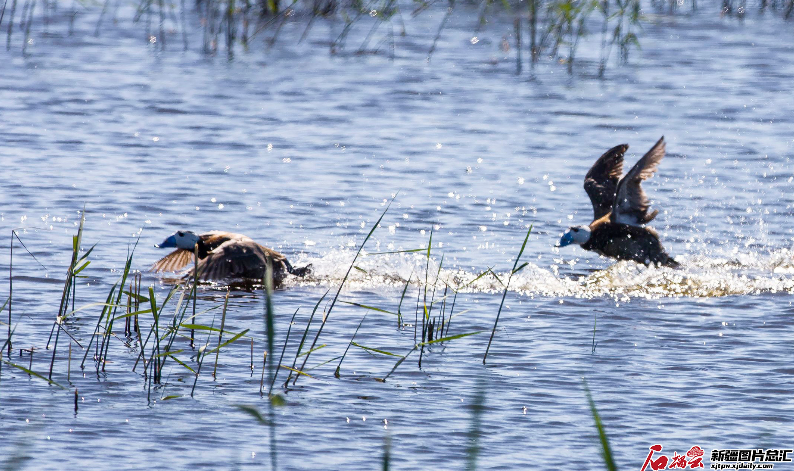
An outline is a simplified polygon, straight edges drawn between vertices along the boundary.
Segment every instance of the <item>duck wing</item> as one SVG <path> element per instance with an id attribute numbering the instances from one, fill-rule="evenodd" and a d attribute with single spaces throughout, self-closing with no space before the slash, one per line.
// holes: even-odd
<path id="1" fill-rule="evenodd" d="M 262 251 L 264 252 L 267 257 L 271 258 L 274 268 L 273 266 L 274 271 L 279 271 L 279 265 L 287 261 L 287 258 L 281 253 L 267 247 L 257 244 Z"/>
<path id="2" fill-rule="evenodd" d="M 210 231 L 205 233 L 204 233 L 199 236 L 207 250 L 207 251 L 211 251 L 217 248 L 224 243 L 234 240 L 249 242 L 253 242 L 254 241 L 245 235 L 222 231 Z"/>
<path id="3" fill-rule="evenodd" d="M 632 168 L 619 182 L 616 195 L 612 209 L 611 221 L 631 225 L 643 225 L 654 219 L 659 211 L 648 212 L 650 205 L 648 198 L 641 186 L 641 182 L 651 177 L 657 170 L 659 164 L 665 155 L 665 144 L 663 136 Z"/>
<path id="4" fill-rule="evenodd" d="M 622 174 L 624 155 L 629 146 L 625 143 L 612 148 L 602 155 L 589 170 L 585 178 L 584 187 L 592 203 L 594 214 L 594 221 L 600 219 L 611 211 L 613 206 L 617 189 L 618 183 Z"/>
<path id="5" fill-rule="evenodd" d="M 273 264 L 273 270 L 278 273 L 282 268 L 279 262 L 286 259 L 283 255 L 260 245 L 246 237 L 241 238 L 233 238 L 221 244 L 209 252 L 207 256 L 198 263 L 199 278 L 205 281 L 232 278 L 260 278 L 264 276 L 267 259 L 270 258 Z M 188 276 L 193 277 L 192 269 Z"/>
<path id="6" fill-rule="evenodd" d="M 192 251 L 184 249 L 177 249 L 164 257 L 152 265 L 150 271 L 158 272 L 173 271 L 179 271 L 187 265 L 193 262 L 194 255 Z"/>
<path id="7" fill-rule="evenodd" d="M 164 272 L 169 271 L 176 272 L 193 263 L 194 256 L 193 251 L 185 249 L 177 249 L 156 262 L 151 266 L 150 271 L 157 272 Z M 220 231 L 210 231 L 199 236 L 203 242 L 208 251 L 213 249 L 230 240 L 237 239 L 250 239 L 243 235 Z"/>

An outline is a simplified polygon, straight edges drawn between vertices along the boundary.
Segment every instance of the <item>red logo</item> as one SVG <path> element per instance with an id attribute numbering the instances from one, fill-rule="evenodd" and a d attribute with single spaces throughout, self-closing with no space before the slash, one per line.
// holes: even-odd
<path id="1" fill-rule="evenodd" d="M 643 471 L 650 465 L 651 470 L 655 471 L 665 469 L 703 468 L 702 458 L 704 454 L 703 449 L 698 446 L 694 446 L 684 455 L 679 455 L 675 451 L 671 457 L 662 455 L 654 459 L 654 452 L 661 452 L 663 447 L 658 444 L 649 447 L 649 453 L 641 469 Z"/>

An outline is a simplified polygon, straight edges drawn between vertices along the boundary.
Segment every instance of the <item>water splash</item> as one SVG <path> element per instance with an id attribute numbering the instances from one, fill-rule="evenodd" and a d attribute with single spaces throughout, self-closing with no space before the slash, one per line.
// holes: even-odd
<path id="1" fill-rule="evenodd" d="M 509 290 L 531 297 L 566 297 L 583 298 L 612 297 L 616 299 L 643 298 L 652 299 L 674 297 L 714 297 L 771 293 L 794 293 L 794 250 L 780 249 L 765 254 L 749 253 L 735 253 L 731 256 L 695 255 L 678 257 L 682 268 L 647 267 L 630 262 L 616 262 L 601 270 L 572 270 L 567 264 L 561 263 L 547 268 L 531 263 L 513 277 Z M 427 279 L 428 284 L 442 289 L 446 285 L 464 292 L 496 293 L 503 291 L 507 273 L 496 269 L 496 276 L 490 273 L 477 279 L 481 272 L 456 266 L 447 267 L 447 261 L 439 272 L 438 259 L 432 258 L 428 270 L 426 257 L 416 253 L 367 256 L 360 258 L 348 279 L 346 289 L 351 291 L 387 288 L 401 289 L 410 276 L 412 286 L 422 285 Z M 345 250 L 336 250 L 318 258 L 303 258 L 298 261 L 299 265 L 310 263 L 315 267 L 313 273 L 309 278 L 287 280 L 286 286 L 305 285 L 332 286 L 342 282 L 355 253 Z"/>

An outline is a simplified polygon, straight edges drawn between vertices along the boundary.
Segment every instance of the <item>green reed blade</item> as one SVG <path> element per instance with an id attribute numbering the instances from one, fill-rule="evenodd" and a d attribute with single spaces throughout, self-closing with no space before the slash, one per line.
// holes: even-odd
<path id="1" fill-rule="evenodd" d="M 313 379 L 314 377 L 302 371 L 298 370 L 294 368 L 289 367 L 285 365 L 280 365 L 280 367 L 291 371 L 296 373 L 299 375 L 307 376 L 308 377 Z"/>
<path id="2" fill-rule="evenodd" d="M 230 287 L 227 287 L 227 292 L 225 297 L 223 310 L 222 315 L 221 329 L 220 329 L 218 341 L 219 346 L 217 348 L 215 352 L 216 354 L 215 362 L 212 375 L 214 379 L 216 376 L 220 350 L 220 344 L 222 340 L 223 331 L 225 324 L 226 312 L 227 314 L 228 300 L 230 291 Z"/>
<path id="3" fill-rule="evenodd" d="M 209 354 L 217 352 L 220 349 L 236 341 L 248 333 L 250 329 L 245 329 L 245 330 L 235 335 L 235 336 L 214 348 L 205 352 Z"/>
<path id="4" fill-rule="evenodd" d="M 513 274 L 517 271 L 516 269 L 527 244 L 528 239 L 533 229 L 533 225 L 530 225 L 521 248 L 507 281 L 500 304 L 488 344 L 483 359 L 483 364 L 485 364 L 490 348 L 491 344 L 493 340 L 500 316 Z"/>
<path id="5" fill-rule="evenodd" d="M 309 350 L 306 352 L 301 353 L 296 357 L 300 357 L 308 355 L 327 346 L 327 344 L 322 344 L 310 350 Z"/>
<path id="6" fill-rule="evenodd" d="M 300 308 L 297 308 L 290 321 L 288 328 L 287 334 L 285 339 L 280 357 L 269 389 L 268 396 L 271 396 L 272 392 L 279 370 L 282 366 L 282 363 L 284 356 L 288 343 L 291 331 L 291 328 L 294 322 L 296 316 Z"/>
<path id="7" fill-rule="evenodd" d="M 334 373 L 335 378 L 340 378 L 340 371 L 341 365 L 345 358 L 349 350 L 349 349 L 355 338 L 368 313 L 365 313 L 361 320 L 352 337 L 342 356 L 338 365 Z"/>
<path id="8" fill-rule="evenodd" d="M 296 367 L 297 360 L 299 356 L 300 356 L 312 322 L 315 314 L 320 304 L 330 291 L 330 287 L 318 301 L 315 306 L 311 314 L 296 352 L 296 355 L 293 361 L 292 368 Z M 285 382 L 285 386 L 289 382 L 292 373 L 290 372 L 289 376 Z"/>
<path id="9" fill-rule="evenodd" d="M 151 309 L 144 309 L 146 310 L 141 310 L 128 313 L 118 316 L 114 319 L 118 320 L 130 317 L 137 315 L 151 313 Z"/>
<path id="10" fill-rule="evenodd" d="M 192 368 L 176 357 L 171 354 L 174 353 L 178 353 L 176 352 L 166 352 L 172 359 L 185 368 L 195 375 L 196 371 L 192 369 Z M 177 351 L 181 353 L 182 350 Z"/>
<path id="11" fill-rule="evenodd" d="M 379 353 L 385 355 L 392 356 L 400 358 L 402 358 L 402 356 L 383 350 L 364 346 L 355 342 L 351 342 L 351 345 L 362 349 L 366 351 L 369 351 Z"/>
<path id="12" fill-rule="evenodd" d="M 357 252 L 340 285 L 335 296 L 332 301 L 330 306 L 316 335 L 310 348 L 310 350 L 314 348 L 314 346 L 318 340 L 327 321 L 330 316 L 332 310 L 338 299 L 342 289 L 345 284 L 354 265 L 365 245 L 379 225 L 385 215 L 388 211 L 392 203 L 399 193 L 398 191 L 389 203 L 377 221 L 372 227 L 362 243 L 359 247 Z M 300 369 L 304 371 L 306 363 L 309 359 L 309 355 L 307 355 Z M 297 376 L 293 384 L 294 385 L 297 380 Z"/>
<path id="13" fill-rule="evenodd" d="M 583 385 L 592 415 L 598 432 L 601 449 L 601 454 L 606 466 L 609 471 L 617 471 L 617 467 L 614 461 L 605 428 L 598 413 L 590 391 L 586 381 L 583 377 Z"/>
<path id="14" fill-rule="evenodd" d="M 259 422 L 264 425 L 268 425 L 268 421 L 263 417 L 256 407 L 248 405 L 239 404 L 235 404 L 235 407 L 253 417 Z"/>
<path id="15" fill-rule="evenodd" d="M 478 383 L 472 405 L 471 425 L 467 437 L 469 444 L 466 451 L 467 458 L 466 469 L 472 471 L 476 470 L 478 454 L 481 448 L 479 441 L 482 434 L 481 429 L 481 416 L 484 409 L 485 397 L 486 390 L 485 381 L 481 378 Z"/>
<path id="16" fill-rule="evenodd" d="M 62 389 L 66 390 L 68 389 L 54 381 L 45 377 L 38 373 L 20 365 L 14 363 L 7 360 L 2 360 L 2 362 L 8 365 L 12 366 L 21 370 L 31 376 L 34 376 L 43 380 Z"/>
<path id="17" fill-rule="evenodd" d="M 386 313 L 394 315 L 398 315 L 396 313 L 379 308 L 362 304 L 358 303 L 341 300 L 338 302 L 351 305 L 374 311 Z"/>
<path id="18" fill-rule="evenodd" d="M 400 301 L 398 305 L 398 309 L 397 313 L 398 317 L 397 323 L 398 321 L 398 330 L 402 325 L 402 321 L 401 306 L 405 297 L 411 279 L 413 275 L 413 269 L 407 280 L 401 296 Z"/>
<path id="19" fill-rule="evenodd" d="M 424 342 L 418 345 L 429 345 L 453 340 L 466 337 L 473 335 L 479 334 L 488 331 L 482 330 L 481 331 L 477 331 L 454 335 Z"/>
<path id="20" fill-rule="evenodd" d="M 385 382 L 398 367 L 415 351 L 420 347 L 417 343 L 408 353 L 398 360 L 388 374 L 381 379 L 382 382 Z"/>
<path id="21" fill-rule="evenodd" d="M 493 273 L 492 270 L 493 267 L 489 267 L 484 271 L 479 274 L 479 275 L 469 282 L 464 285 L 457 288 L 458 291 L 467 287 L 471 285 L 484 276 L 490 273 Z"/>

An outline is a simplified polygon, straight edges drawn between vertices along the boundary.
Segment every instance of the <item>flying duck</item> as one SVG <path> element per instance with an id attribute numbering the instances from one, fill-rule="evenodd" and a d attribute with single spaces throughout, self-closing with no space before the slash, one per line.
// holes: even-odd
<path id="1" fill-rule="evenodd" d="M 597 252 L 602 255 L 621 260 L 632 260 L 647 266 L 651 264 L 678 267 L 678 263 L 666 253 L 655 230 L 646 225 L 658 215 L 658 210 L 649 211 L 650 203 L 641 186 L 641 182 L 651 177 L 656 171 L 665 154 L 665 144 L 663 136 L 631 169 L 626 175 L 622 177 L 624 155 L 629 146 L 625 143 L 612 148 L 602 155 L 589 170 L 585 178 L 584 187 L 591 201 L 594 212 L 594 220 L 587 226 L 578 226 L 570 227 L 560 240 L 558 246 L 562 247 L 575 243 L 580 245 L 583 249 Z"/>
<path id="2" fill-rule="evenodd" d="M 228 279 L 251 279 L 262 280 L 265 276 L 267 260 L 272 263 L 274 284 L 278 286 L 288 273 L 301 277 L 311 273 L 311 265 L 304 267 L 294 268 L 283 254 L 261 245 L 244 235 L 219 231 L 212 231 L 199 235 L 189 231 L 177 231 L 155 247 L 162 248 L 177 248 L 152 266 L 151 271 L 159 272 L 170 271 L 178 271 L 194 263 L 194 247 L 198 249 L 198 278 L 205 281 Z M 193 267 L 187 276 L 194 277 Z"/>

